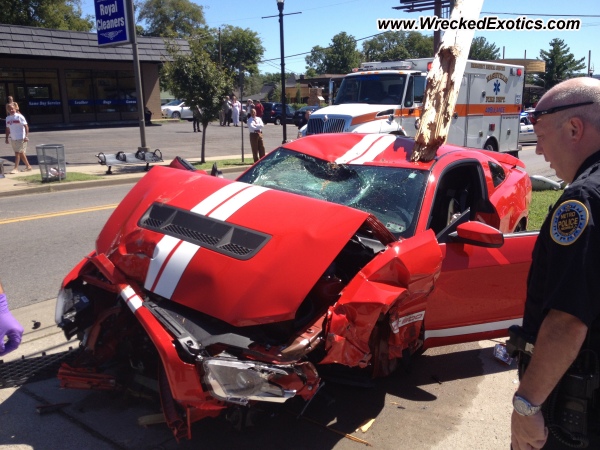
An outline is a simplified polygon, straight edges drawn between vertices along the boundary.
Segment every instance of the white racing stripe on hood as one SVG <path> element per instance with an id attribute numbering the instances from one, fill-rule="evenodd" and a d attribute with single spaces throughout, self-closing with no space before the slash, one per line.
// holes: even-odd
<path id="1" fill-rule="evenodd" d="M 396 140 L 396 136 L 392 135 L 383 135 L 380 139 L 373 144 L 363 155 L 354 160 L 349 161 L 349 163 L 356 164 L 362 164 L 365 162 L 371 162 L 390 145 Z"/>
<path id="2" fill-rule="evenodd" d="M 147 289 L 157 294 L 170 299 L 189 263 L 196 253 L 202 247 L 170 236 L 165 236 L 158 242 L 150 263 L 144 286 Z M 224 221 L 237 211 L 261 194 L 270 189 L 243 183 L 235 182 L 220 189 L 212 194 L 192 208 L 191 212 Z"/>
<path id="3" fill-rule="evenodd" d="M 369 147 L 382 136 L 378 134 L 367 134 L 356 144 L 342 156 L 336 159 L 336 163 L 340 164 L 344 164 L 363 155 L 369 148 Z"/>
<path id="4" fill-rule="evenodd" d="M 175 250 L 172 257 L 168 261 L 154 287 L 153 292 L 166 298 L 171 298 L 174 291 L 189 262 L 200 248 L 198 245 L 182 241 L 180 245 Z"/>
<path id="5" fill-rule="evenodd" d="M 160 273 L 164 263 L 168 261 L 174 249 L 181 241 L 177 238 L 165 235 L 157 244 L 154 250 L 153 256 L 150 262 L 144 285 L 144 288 L 148 290 L 152 290 L 156 280 Z"/>
<path id="6" fill-rule="evenodd" d="M 209 217 L 219 220 L 225 221 L 233 214 L 241 208 L 259 195 L 270 189 L 259 186 L 250 186 L 249 188 L 242 191 L 217 208 L 209 214 Z"/>
<path id="7" fill-rule="evenodd" d="M 367 135 L 353 147 L 341 157 L 337 158 L 335 162 L 339 164 L 345 164 L 349 163 L 356 164 L 361 164 L 372 161 L 391 144 L 397 139 L 395 135 L 370 134 Z"/>
<path id="8" fill-rule="evenodd" d="M 207 215 L 213 210 L 239 192 L 250 187 L 247 183 L 235 182 L 216 191 L 210 195 L 191 209 L 191 212 L 203 215 Z"/>

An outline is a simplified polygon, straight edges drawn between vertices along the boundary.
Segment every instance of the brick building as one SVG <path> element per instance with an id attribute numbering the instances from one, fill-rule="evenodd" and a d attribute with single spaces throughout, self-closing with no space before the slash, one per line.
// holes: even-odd
<path id="1" fill-rule="evenodd" d="M 13 96 L 32 128 L 64 127 L 137 123 L 138 119 L 133 60 L 131 45 L 115 47 L 98 47 L 96 33 L 90 33 L 18 26 L 0 24 L 0 115 L 2 119 L 8 95 Z M 138 37 L 138 50 L 143 96 L 143 105 L 153 112 L 153 118 L 160 118 L 159 67 L 168 55 L 162 38 Z M 186 41 L 177 41 L 182 50 L 190 49 Z"/>

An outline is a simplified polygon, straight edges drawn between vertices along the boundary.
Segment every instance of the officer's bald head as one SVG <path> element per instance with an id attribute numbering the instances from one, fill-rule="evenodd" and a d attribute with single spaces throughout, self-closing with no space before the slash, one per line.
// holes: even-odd
<path id="1" fill-rule="evenodd" d="M 589 77 L 579 77 L 564 81 L 556 85 L 546 92 L 536 106 L 536 110 L 546 110 L 554 107 L 579 103 L 593 102 L 593 104 L 575 108 L 567 109 L 560 112 L 565 120 L 569 119 L 576 116 L 590 124 L 600 133 L 600 80 Z"/>

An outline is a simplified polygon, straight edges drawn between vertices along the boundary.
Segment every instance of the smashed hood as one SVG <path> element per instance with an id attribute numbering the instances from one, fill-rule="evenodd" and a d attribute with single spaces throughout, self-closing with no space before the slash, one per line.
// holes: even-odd
<path id="1" fill-rule="evenodd" d="M 112 214 L 97 240 L 96 251 L 107 255 L 119 270 L 149 291 L 236 326 L 256 325 L 293 319 L 296 311 L 308 293 L 344 246 L 368 217 L 367 213 L 343 206 L 266 188 L 209 176 L 203 174 L 155 166 L 131 191 Z"/>

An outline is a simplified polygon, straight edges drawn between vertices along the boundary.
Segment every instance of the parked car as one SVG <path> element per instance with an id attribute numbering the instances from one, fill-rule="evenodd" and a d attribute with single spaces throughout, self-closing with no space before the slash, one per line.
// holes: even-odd
<path id="1" fill-rule="evenodd" d="M 184 105 L 186 104 L 180 100 L 174 100 L 160 107 L 162 116 L 166 118 L 181 119 L 187 119 L 191 120 L 193 118 L 193 114 L 189 107 Z"/>
<path id="2" fill-rule="evenodd" d="M 263 115 L 263 122 L 268 123 L 273 123 L 276 125 L 281 125 L 283 118 L 282 107 L 283 107 L 282 103 L 273 103 L 268 115 L 266 109 Z M 286 104 L 286 123 L 293 123 L 295 109 L 289 105 Z"/>
<path id="3" fill-rule="evenodd" d="M 68 339 L 76 336 L 82 343 L 80 356 L 62 365 L 58 374 L 63 387 L 121 389 L 136 379 L 157 378 L 166 422 L 178 438 L 191 436 L 190 424 L 203 418 L 235 415 L 241 406 L 248 416 L 265 410 L 264 403 L 282 403 L 293 397 L 309 402 L 319 390 L 323 371 L 356 368 L 355 376 L 379 377 L 390 374 L 400 361 L 427 348 L 506 336 L 508 327 L 522 321 L 527 274 L 537 233 L 512 233 L 526 228 L 532 185 L 521 161 L 507 154 L 444 145 L 431 162 L 411 162 L 414 140 L 391 135 L 342 133 L 313 135 L 284 144 L 264 157 L 234 181 L 211 176 L 176 158 L 170 167 L 156 166 L 127 193 L 96 239 L 96 248 L 65 277 L 56 304 L 56 322 Z"/>
<path id="4" fill-rule="evenodd" d="M 273 105 L 275 105 L 275 102 L 270 102 L 266 101 L 268 102 L 261 102 L 263 106 L 264 110 L 263 114 L 262 119 L 265 125 L 267 124 L 266 118 L 270 118 L 271 116 L 271 112 L 273 108 Z"/>
<path id="5" fill-rule="evenodd" d="M 305 106 L 295 111 L 293 119 L 294 124 L 298 127 L 301 127 L 306 111 L 310 111 L 313 112 L 319 109 L 321 107 L 319 106 Z"/>
<path id="6" fill-rule="evenodd" d="M 519 143 L 526 144 L 537 142 L 537 137 L 534 131 L 534 128 L 529 119 L 527 111 L 520 114 L 520 122 Z"/>

